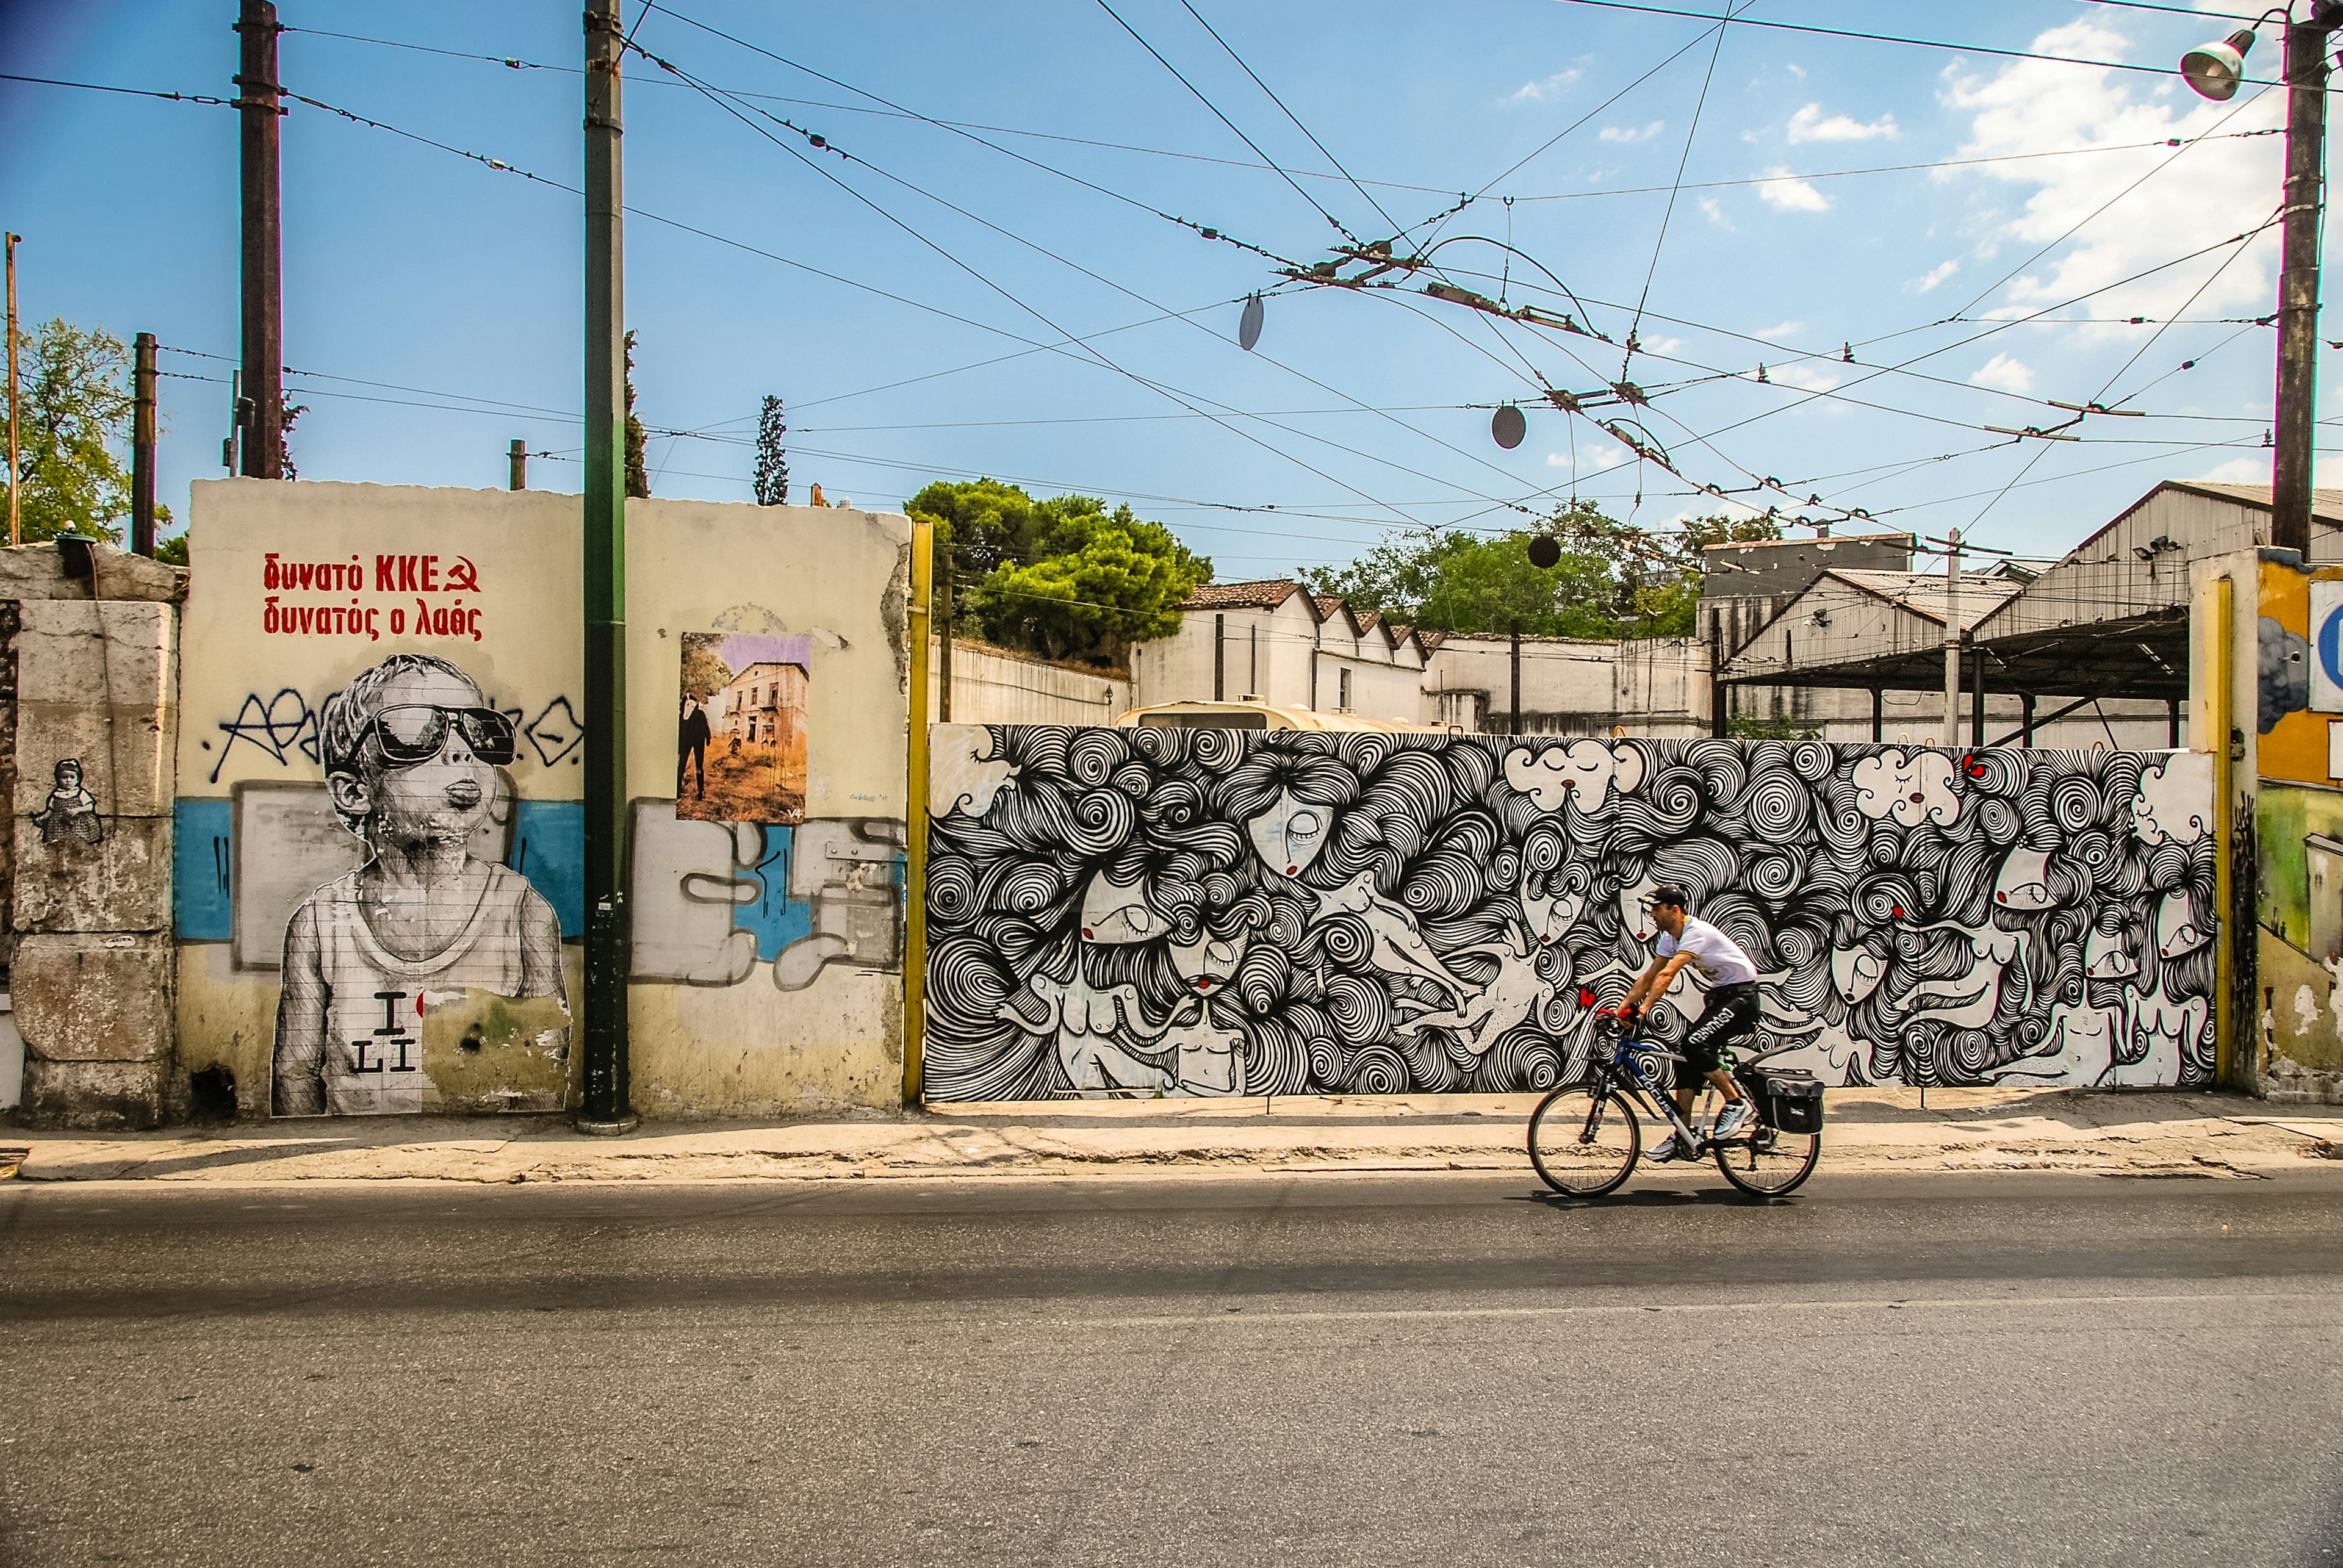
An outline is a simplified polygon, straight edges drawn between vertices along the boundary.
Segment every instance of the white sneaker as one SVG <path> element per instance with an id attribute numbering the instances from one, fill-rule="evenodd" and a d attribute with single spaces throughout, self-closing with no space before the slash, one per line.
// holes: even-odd
<path id="1" fill-rule="evenodd" d="M 1678 1140 L 1672 1132 L 1650 1151 L 1647 1157 L 1655 1161 L 1667 1161 L 1675 1159 Z"/>
<path id="2" fill-rule="evenodd" d="M 1722 1141 L 1732 1137 L 1745 1128 L 1754 1116 L 1754 1108 L 1749 1100 L 1745 1097 L 1728 1105 L 1717 1119 L 1712 1136 L 1715 1141 Z"/>

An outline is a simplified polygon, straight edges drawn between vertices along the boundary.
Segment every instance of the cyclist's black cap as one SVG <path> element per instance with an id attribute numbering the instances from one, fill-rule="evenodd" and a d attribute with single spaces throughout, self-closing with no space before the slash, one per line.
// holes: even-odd
<path id="1" fill-rule="evenodd" d="M 1682 888 L 1672 885 L 1661 885 L 1654 888 L 1649 901 L 1654 906 L 1667 906 L 1689 910 L 1689 897 Z"/>

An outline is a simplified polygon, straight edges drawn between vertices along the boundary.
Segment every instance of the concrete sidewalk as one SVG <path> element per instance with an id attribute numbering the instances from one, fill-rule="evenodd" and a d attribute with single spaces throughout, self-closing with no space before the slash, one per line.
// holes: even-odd
<path id="1" fill-rule="evenodd" d="M 1523 1141 L 1534 1095 L 1059 1102 L 946 1106 L 912 1112 L 851 1111 L 778 1121 L 651 1122 L 625 1139 L 586 1138 L 558 1117 L 356 1119 L 254 1122 L 103 1138 L 0 1128 L 0 1171 L 27 1181 L 153 1181 L 251 1184 L 344 1180 L 424 1180 L 476 1182 L 886 1179 L 987 1174 L 1119 1176 L 1171 1171 L 1529 1170 Z M 2251 1178 L 2343 1155 L 2343 1107 L 2277 1108 L 2243 1096 L 2189 1092 L 1961 1090 L 1910 1091 L 1849 1088 L 1826 1096 L 1825 1171 L 2067 1171 L 2111 1175 Z"/>

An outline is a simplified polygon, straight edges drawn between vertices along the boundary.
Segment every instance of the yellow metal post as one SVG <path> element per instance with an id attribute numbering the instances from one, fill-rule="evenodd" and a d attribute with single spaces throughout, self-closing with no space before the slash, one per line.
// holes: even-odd
<path id="1" fill-rule="evenodd" d="M 2209 582 L 2207 608 L 2211 633 L 2206 668 L 2207 693 L 2206 735 L 2213 759 L 2217 892 L 2216 904 L 2220 912 L 2220 939 L 2216 947 L 2215 1011 L 2216 1028 L 2216 1083 L 2228 1087 L 2237 1054 L 2235 986 L 2237 942 L 2258 940 L 2258 920 L 2237 919 L 2233 881 L 2235 805 L 2231 736 L 2235 709 L 2234 580 L 2224 576 Z"/>
<path id="2" fill-rule="evenodd" d="M 924 1030 L 924 970 L 926 941 L 924 898 L 928 852 L 929 703 L 932 524 L 914 519 L 907 628 L 910 642 L 908 757 L 908 839 L 906 940 L 903 964 L 903 1101 L 914 1107 L 921 1101 Z"/>

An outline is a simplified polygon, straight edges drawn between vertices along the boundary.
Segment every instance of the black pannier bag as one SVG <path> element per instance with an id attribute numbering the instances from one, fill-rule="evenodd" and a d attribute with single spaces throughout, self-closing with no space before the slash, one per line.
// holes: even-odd
<path id="1" fill-rule="evenodd" d="M 1767 1121 L 1779 1131 L 1793 1134 L 1812 1134 L 1821 1132 L 1823 1116 L 1823 1086 L 1819 1080 L 1803 1070 L 1764 1073 Z"/>

